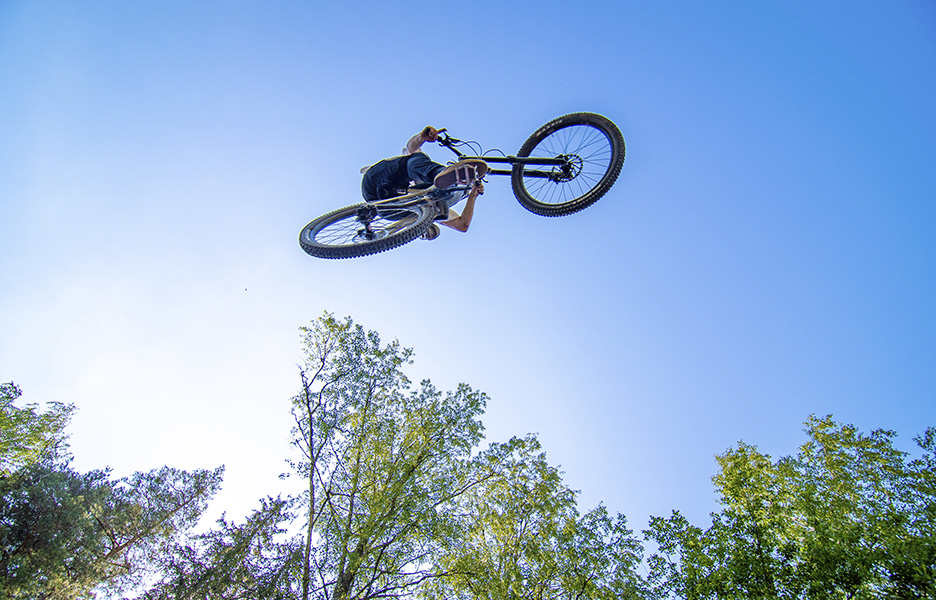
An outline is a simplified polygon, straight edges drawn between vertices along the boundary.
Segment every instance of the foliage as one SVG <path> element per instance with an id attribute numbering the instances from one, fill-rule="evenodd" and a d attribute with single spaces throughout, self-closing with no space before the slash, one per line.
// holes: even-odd
<path id="1" fill-rule="evenodd" d="M 0 481 L 0 590 L 9 598 L 83 598 L 101 586 L 121 588 L 138 583 L 156 557 L 164 551 L 167 543 L 180 532 L 193 525 L 203 510 L 207 500 L 218 488 L 222 470 L 188 473 L 167 467 L 113 481 L 104 470 L 79 474 L 66 465 L 37 463 Z"/>
<path id="2" fill-rule="evenodd" d="M 0 387 L 0 598 L 86 598 L 100 592 L 121 593 L 146 583 L 145 600 L 185 598 L 371 600 L 411 596 L 425 600 L 607 600 L 647 598 L 936 598 L 936 428 L 915 439 L 921 451 L 915 458 L 893 447 L 894 432 L 879 430 L 864 434 L 827 417 L 806 422 L 807 441 L 795 455 L 775 460 L 743 442 L 717 457 L 721 470 L 713 479 L 722 506 L 706 528 L 693 525 L 676 510 L 667 518 L 653 517 L 644 538 L 656 548 L 645 561 L 649 578 L 637 575 L 644 551 L 622 514 L 611 516 L 603 505 L 580 514 L 577 492 L 567 487 L 533 435 L 479 448 L 486 396 L 464 384 L 444 394 L 426 380 L 414 386 L 403 372 L 413 353 L 396 341 L 383 345 L 376 333 L 327 314 L 302 331 L 304 360 L 300 367 L 301 390 L 291 399 L 293 455 L 290 475 L 302 491 L 290 497 L 268 498 L 240 524 L 222 517 L 211 530 L 184 538 L 220 485 L 221 469 L 188 473 L 167 468 L 113 481 L 107 471 L 74 472 L 63 449 L 64 429 L 74 407 L 59 404 L 41 415 L 33 405 L 15 408 L 20 392 L 12 383 Z"/>
<path id="3" fill-rule="evenodd" d="M 722 506 L 705 529 L 692 524 L 676 510 L 667 518 L 653 517 L 644 538 L 656 547 L 645 562 L 649 578 L 637 574 L 644 550 L 620 513 L 612 517 L 603 505 L 580 514 L 575 491 L 564 485 L 559 469 L 549 464 L 535 435 L 480 447 L 486 396 L 464 384 L 444 394 L 426 380 L 414 386 L 403 372 L 413 353 L 396 341 L 383 345 L 376 333 L 327 314 L 302 331 L 304 360 L 300 367 L 301 390 L 290 400 L 293 419 L 291 475 L 302 491 L 290 497 L 268 498 L 240 524 L 222 517 L 211 530 L 185 537 L 219 487 L 222 470 L 187 472 L 166 468 L 113 481 L 106 470 L 81 474 L 69 468 L 63 433 L 74 407 L 58 404 L 42 414 L 32 405 L 14 407 L 21 391 L 11 382 L 0 390 L 0 598 L 85 598 L 149 586 L 143 599 L 372 600 L 411 596 L 424 600 L 599 600 L 678 597 L 695 599 L 774 598 L 936 598 L 936 428 L 915 439 L 920 449 L 915 458 L 893 447 L 893 431 L 861 432 L 825 417 L 806 422 L 807 441 L 795 455 L 774 460 L 743 441 L 717 458 L 721 470 L 713 479 Z"/>
<path id="4" fill-rule="evenodd" d="M 438 573 L 428 561 L 437 542 L 452 535 L 454 500 L 488 474 L 469 458 L 473 447 L 480 441 L 483 429 L 479 419 L 487 398 L 464 384 L 444 395 L 425 380 L 414 390 L 400 368 L 411 361 L 412 352 L 395 341 L 383 347 L 376 332 L 366 332 L 349 319 L 339 321 L 328 315 L 304 331 L 303 391 L 293 399 L 294 443 L 301 456 L 292 467 L 307 482 L 302 504 L 306 516 L 301 597 L 361 599 L 402 595 Z"/>
<path id="5" fill-rule="evenodd" d="M 43 457 L 58 450 L 65 438 L 64 430 L 69 421 L 74 410 L 73 406 L 53 402 L 46 413 L 37 413 L 37 406 L 31 403 L 22 408 L 14 407 L 14 403 L 21 395 L 21 391 L 13 382 L 0 384 L 0 477 L 9 476 L 15 469 L 35 463 Z"/>
<path id="6" fill-rule="evenodd" d="M 49 413 L 38 414 L 33 406 L 18 410 L 11 405 L 21 393 L 12 383 L 3 387 L 3 444 L 0 459 L 9 469 L 0 479 L 0 598 L 38 598 L 61 599 L 93 597 L 100 590 L 118 591 L 141 583 L 164 553 L 171 541 L 193 525 L 220 484 L 222 470 L 186 472 L 167 467 L 114 480 L 106 470 L 81 474 L 69 467 L 69 457 L 62 445 L 64 429 L 74 408 L 56 404 Z"/>
<path id="7" fill-rule="evenodd" d="M 530 436 L 524 439 L 515 438 L 507 444 L 493 444 L 485 459 L 499 463 L 498 474 L 467 492 L 461 500 L 462 530 L 439 559 L 452 576 L 434 582 L 427 596 L 434 598 L 446 598 L 500 600 L 517 599 L 540 600 L 591 598 L 611 599 L 640 597 L 642 586 L 634 570 L 643 555 L 640 544 L 632 535 L 622 514 L 612 519 L 602 505 L 581 516 L 577 510 L 576 493 L 563 484 L 559 470 L 548 464 L 536 438 Z"/>
<path id="8" fill-rule="evenodd" d="M 268 500 L 241 525 L 221 520 L 218 527 L 188 544 L 177 545 L 165 571 L 172 574 L 150 593 L 149 598 L 225 598 L 351 600 L 406 597 L 508 598 L 520 592 L 528 599 L 633 597 L 640 586 L 633 570 L 641 551 L 621 516 L 613 520 L 602 507 L 581 516 L 576 510 L 576 494 L 563 485 L 558 470 L 548 465 L 534 436 L 479 449 L 486 396 L 464 384 L 444 394 L 426 380 L 414 387 L 402 371 L 413 355 L 396 341 L 383 345 L 376 333 L 327 314 L 304 330 L 300 391 L 292 400 L 294 458 L 291 477 L 302 482 L 302 492 L 287 499 Z M 539 595 L 524 590 L 530 585 Z"/>
<path id="9" fill-rule="evenodd" d="M 146 600 L 169 600 L 199 598 L 248 598 L 254 600 L 278 600 L 297 597 L 301 548 L 295 541 L 283 543 L 281 538 L 288 533 L 282 526 L 295 516 L 290 512 L 290 501 L 269 498 L 241 524 L 230 522 L 224 517 L 218 520 L 217 528 L 175 545 L 163 556 L 161 561 L 162 579 L 145 594 Z"/>
<path id="10" fill-rule="evenodd" d="M 714 479 L 724 510 L 712 515 L 712 525 L 706 530 L 692 526 L 676 511 L 667 519 L 654 517 L 646 534 L 660 549 L 648 559 L 656 593 L 689 598 L 919 598 L 936 596 L 936 479 L 934 475 L 934 429 L 917 439 L 923 456 L 913 460 L 893 446 L 894 432 L 877 430 L 866 436 L 851 426 L 840 426 L 830 418 L 812 418 L 806 423 L 809 439 L 796 456 L 773 461 L 754 447 L 743 443 L 718 458 L 722 470 Z"/>

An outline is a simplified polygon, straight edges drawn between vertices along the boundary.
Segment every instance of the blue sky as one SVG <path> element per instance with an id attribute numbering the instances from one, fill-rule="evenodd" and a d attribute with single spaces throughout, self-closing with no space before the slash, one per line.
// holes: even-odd
<path id="1" fill-rule="evenodd" d="M 677 507 L 698 522 L 713 508 L 714 456 L 742 439 L 775 456 L 795 453 L 808 415 L 830 413 L 863 429 L 895 428 L 904 447 L 936 419 L 936 76 L 936 4 L 920 2 L 619 2 L 331 3 L 307 2 L 4 2 L 0 8 L 0 379 L 22 385 L 25 401 L 77 403 L 71 441 L 78 469 L 112 466 L 118 475 L 168 464 L 188 469 L 227 465 L 226 484 L 211 510 L 240 517 L 262 496 L 279 491 L 288 448 L 288 400 L 298 387 L 299 327 L 329 310 L 416 349 L 412 378 L 430 377 L 442 389 L 464 381 L 491 395 L 485 421 L 491 441 L 538 431 L 551 462 L 561 465 L 586 508 L 602 501 L 637 528 Z M 324 212 L 359 201 L 359 167 L 396 153 L 411 135 L 429 123 L 512 154 L 546 120 L 576 110 L 602 113 L 618 123 L 627 141 L 627 162 L 609 195 L 583 213 L 551 220 L 528 213 L 513 199 L 508 180 L 491 177 L 467 236 L 452 232 L 381 255 L 350 261 L 322 261 L 304 255 L 296 240 L 302 225 Z M 443 148 L 428 149 L 437 161 L 448 160 Z"/>

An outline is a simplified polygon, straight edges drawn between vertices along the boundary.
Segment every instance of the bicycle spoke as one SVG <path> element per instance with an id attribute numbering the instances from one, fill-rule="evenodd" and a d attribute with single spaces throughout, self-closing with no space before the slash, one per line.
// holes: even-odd
<path id="1" fill-rule="evenodd" d="M 312 221 L 300 232 L 299 241 L 304 251 L 313 256 L 321 258 L 350 258 L 371 255 L 408 243 L 424 232 L 431 222 L 436 213 L 430 204 L 416 204 L 410 207 L 394 206 L 377 207 L 373 204 L 359 204 L 334 211 Z"/>
<path id="2" fill-rule="evenodd" d="M 315 236 L 315 241 L 321 244 L 331 246 L 356 244 L 384 238 L 412 224 L 415 220 L 415 216 L 410 215 L 401 219 L 391 219 L 380 216 L 375 217 L 365 224 L 354 215 L 350 215 L 349 217 L 335 222 L 321 229 Z"/>
<path id="3" fill-rule="evenodd" d="M 529 155 L 533 157 L 544 158 L 568 157 L 575 165 L 576 172 L 564 175 L 559 168 L 553 168 L 553 177 L 540 177 L 530 176 L 524 177 L 523 184 L 531 194 L 545 204 L 563 204 L 583 195 L 599 183 L 610 168 L 613 154 L 609 139 L 601 130 L 589 125 L 572 125 L 555 131 L 540 142 Z"/>

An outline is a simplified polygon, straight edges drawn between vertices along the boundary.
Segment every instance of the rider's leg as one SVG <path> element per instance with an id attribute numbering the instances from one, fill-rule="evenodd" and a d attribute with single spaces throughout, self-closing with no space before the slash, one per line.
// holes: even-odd
<path id="1" fill-rule="evenodd" d="M 465 185 L 470 185 L 476 180 L 483 178 L 488 169 L 487 164 L 482 159 L 463 159 L 445 168 L 437 174 L 434 180 L 434 185 L 441 190 L 456 184 Z"/>
<path id="2" fill-rule="evenodd" d="M 418 152 L 409 156 L 407 163 L 407 172 L 411 180 L 420 183 L 432 183 L 437 175 L 445 168 L 443 166 L 430 160 L 426 154 L 422 152 Z"/>
<path id="3" fill-rule="evenodd" d="M 470 184 L 475 180 L 484 176 L 488 168 L 486 163 L 479 159 L 465 159 L 447 167 L 431 161 L 425 153 L 419 152 L 409 156 L 407 164 L 407 171 L 410 179 L 417 182 L 432 183 L 440 189 L 448 187 L 456 183 Z"/>

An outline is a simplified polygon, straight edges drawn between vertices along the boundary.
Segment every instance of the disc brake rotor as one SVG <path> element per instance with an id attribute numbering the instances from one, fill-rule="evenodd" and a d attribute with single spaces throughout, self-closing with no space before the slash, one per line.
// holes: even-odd
<path id="1" fill-rule="evenodd" d="M 583 169 L 584 163 L 583 159 L 577 155 L 560 155 L 555 158 L 565 160 L 564 164 L 554 167 L 550 174 L 550 180 L 556 183 L 562 183 L 570 181 L 574 179 L 580 174 Z"/>

